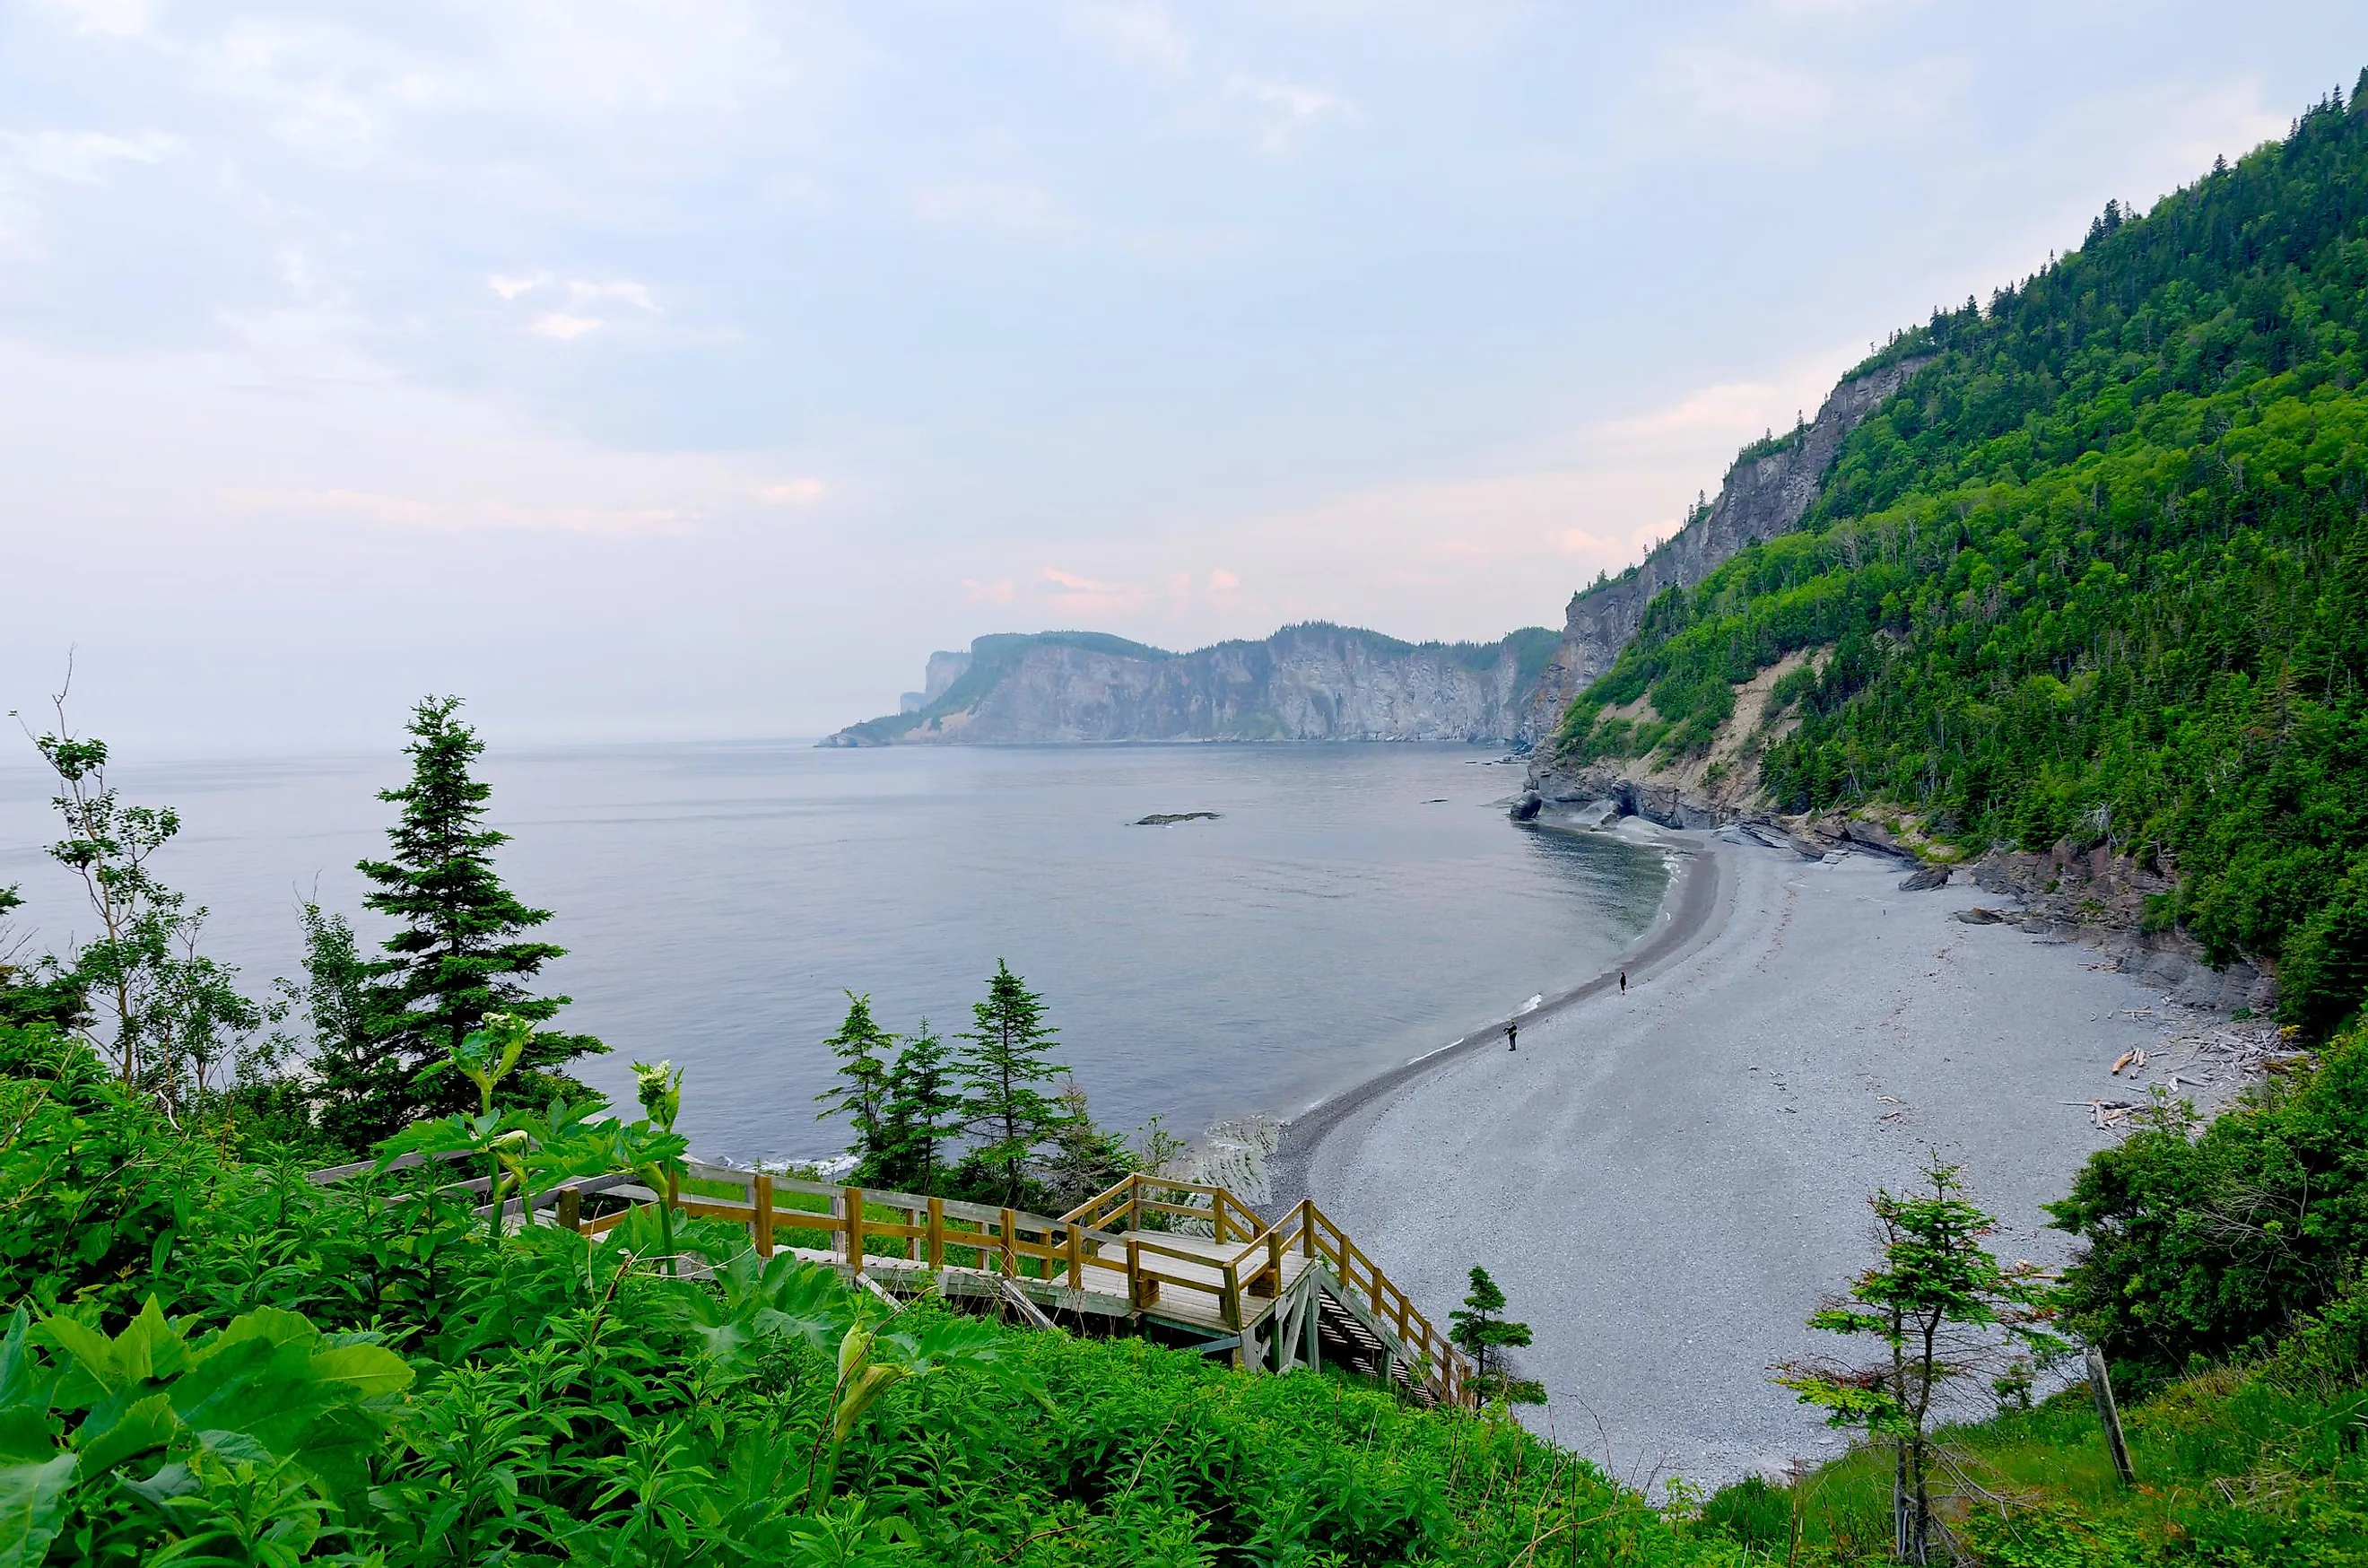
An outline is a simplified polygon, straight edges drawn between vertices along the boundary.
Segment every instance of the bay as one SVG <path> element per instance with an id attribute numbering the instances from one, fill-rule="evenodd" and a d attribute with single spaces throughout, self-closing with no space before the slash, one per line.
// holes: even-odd
<path id="1" fill-rule="evenodd" d="M 514 835 L 497 864 L 519 896 L 555 914 L 544 931 L 571 952 L 545 971 L 549 988 L 575 997 L 560 1022 L 607 1040 L 615 1053 L 581 1065 L 588 1083 L 629 1102 L 632 1060 L 669 1057 L 688 1070 L 683 1126 L 703 1155 L 734 1159 L 814 1157 L 844 1140 L 813 1115 L 832 1064 L 821 1045 L 855 990 L 898 1032 L 927 1016 L 942 1034 L 962 1029 L 998 959 L 1044 994 L 1065 1062 L 1107 1125 L 1135 1129 L 1156 1115 L 1185 1135 L 1221 1117 L 1296 1110 L 1598 971 L 1652 920 L 1668 875 L 1659 853 L 1618 838 L 1515 829 L 1500 807 L 1520 773 L 1472 746 L 1372 744 L 829 751 L 782 742 L 489 752 L 493 823 Z M 250 991 L 299 968 L 295 904 L 305 894 L 353 914 L 365 889 L 353 862 L 382 852 L 392 810 L 374 796 L 403 778 L 403 758 L 389 755 L 119 765 L 113 779 L 128 801 L 176 805 L 187 827 L 156 864 L 162 877 L 210 908 L 206 949 L 241 966 Z M 21 883 L 36 948 L 61 949 L 89 926 L 68 875 L 39 847 L 57 834 L 46 774 L 0 769 L 0 883 Z M 1201 811 L 1216 819 L 1133 826 L 1147 814 Z"/>

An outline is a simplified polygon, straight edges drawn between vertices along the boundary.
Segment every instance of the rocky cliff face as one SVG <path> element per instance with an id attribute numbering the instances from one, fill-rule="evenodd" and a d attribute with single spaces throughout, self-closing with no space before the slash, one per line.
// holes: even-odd
<path id="1" fill-rule="evenodd" d="M 1738 460 L 1713 505 L 1630 573 L 1572 597 L 1562 639 L 1541 676 L 1520 726 L 1519 738 L 1535 742 L 1552 733 L 1571 700 L 1606 671 L 1637 630 L 1645 608 L 1656 596 L 1670 586 L 1691 586 L 1748 545 L 1793 530 L 1816 499 L 1826 472 L 1843 439 L 1862 419 L 1930 360 L 1914 357 L 1839 383 L 1801 437 L 1777 451 Z"/>
<path id="2" fill-rule="evenodd" d="M 1354 629 L 1318 624 L 1289 628 L 1261 642 L 1235 642 L 1181 654 L 1133 653 L 1047 640 L 1004 659 L 984 691 L 949 687 L 939 708 L 907 722 L 875 721 L 840 732 L 827 744 L 1041 744 L 1209 740 L 1409 740 L 1499 742 L 1511 738 L 1520 722 L 1549 633 L 1534 628 L 1494 644 L 1411 644 Z"/>

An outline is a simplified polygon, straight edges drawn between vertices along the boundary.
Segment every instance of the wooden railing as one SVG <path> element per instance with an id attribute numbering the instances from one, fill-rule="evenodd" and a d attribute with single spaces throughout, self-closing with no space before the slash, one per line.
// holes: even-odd
<path id="1" fill-rule="evenodd" d="M 1244 1297 L 1271 1297 L 1280 1290 L 1286 1252 L 1326 1262 L 1342 1286 L 1361 1298 L 1368 1311 L 1425 1364 L 1406 1369 L 1408 1380 L 1451 1403 L 1463 1403 L 1469 1388 L 1470 1364 L 1336 1222 L 1307 1199 L 1270 1225 L 1224 1188 L 1139 1176 L 1131 1176 L 1071 1211 L 1066 1219 L 1127 1233 L 1129 1280 L 1137 1282 L 1138 1308 L 1154 1301 L 1161 1284 L 1172 1283 L 1209 1291 L 1208 1284 L 1142 1263 L 1143 1256 L 1179 1259 L 1222 1271 L 1217 1291 L 1222 1322 L 1237 1331 L 1244 1320 Z M 1239 1233 L 1247 1243 L 1237 1253 L 1219 1259 L 1149 1241 L 1137 1229 L 1148 1216 L 1189 1215 L 1210 1222 L 1220 1244 Z M 1209 1198 L 1206 1208 L 1174 1204 L 1167 1197 L 1178 1193 Z"/>
<path id="2" fill-rule="evenodd" d="M 601 1235 L 624 1221 L 635 1207 L 665 1200 L 680 1213 L 744 1226 L 759 1256 L 770 1256 L 782 1244 L 823 1252 L 857 1275 L 878 1262 L 977 1269 L 1011 1281 L 1034 1280 L 1082 1293 L 1088 1266 L 1121 1277 L 1129 1311 L 1158 1314 L 1170 1291 L 1207 1299 L 1217 1322 L 1239 1335 L 1285 1289 L 1287 1256 L 1322 1263 L 1360 1310 L 1414 1359 L 1396 1368 L 1410 1385 L 1446 1403 L 1469 1400 L 1471 1366 L 1392 1280 L 1310 1199 L 1271 1223 L 1222 1187 L 1133 1175 L 1056 1220 L 1012 1208 L 780 1176 L 692 1161 L 685 1174 L 701 1185 L 731 1185 L 738 1199 L 682 1192 L 672 1179 L 663 1196 L 622 1174 L 576 1178 L 504 1207 L 516 1216 L 552 1211 L 555 1224 L 586 1235 Z M 340 1181 L 373 1168 L 361 1164 L 312 1174 L 316 1182 Z M 449 1190 L 485 1190 L 485 1177 L 450 1184 Z M 624 1206 L 587 1214 L 593 1199 Z"/>
<path id="3" fill-rule="evenodd" d="M 1071 1211 L 1063 1218 L 1099 1229 L 1170 1229 L 1177 1220 L 1210 1225 L 1213 1238 L 1221 1244 L 1236 1236 L 1245 1238 L 1260 1233 L 1268 1227 L 1259 1216 L 1224 1187 L 1145 1176 L 1136 1172 Z M 1178 1197 L 1209 1199 L 1204 1206 L 1174 1200 Z"/>

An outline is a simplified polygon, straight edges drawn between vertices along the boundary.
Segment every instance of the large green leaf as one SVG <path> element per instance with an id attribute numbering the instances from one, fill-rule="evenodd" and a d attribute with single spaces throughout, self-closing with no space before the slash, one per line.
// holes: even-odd
<path id="1" fill-rule="evenodd" d="M 50 1415 L 56 1381 L 55 1374 L 30 1356 L 27 1343 L 31 1320 L 21 1307 L 10 1315 L 6 1335 L 0 1341 L 0 1463 L 43 1463 L 56 1449 Z"/>
<path id="2" fill-rule="evenodd" d="M 18 1463 L 0 1466 L 0 1568 L 34 1568 L 42 1562 L 62 1524 L 75 1475 L 76 1456 L 64 1451 L 41 1463 Z"/>
<path id="3" fill-rule="evenodd" d="M 74 1434 L 82 1480 L 89 1480 L 138 1455 L 166 1446 L 181 1427 L 166 1394 L 157 1392 L 125 1406 L 119 1412 L 94 1413 Z"/>

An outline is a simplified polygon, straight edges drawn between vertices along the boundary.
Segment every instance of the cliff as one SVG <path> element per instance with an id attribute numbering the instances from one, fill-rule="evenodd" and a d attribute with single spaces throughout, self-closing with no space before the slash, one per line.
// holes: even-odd
<path id="1" fill-rule="evenodd" d="M 984 637 L 973 642 L 966 667 L 919 710 L 849 726 L 823 743 L 835 747 L 903 744 L 1044 744 L 1235 740 L 1403 740 L 1504 742 L 1516 735 L 1554 638 L 1545 628 L 1528 628 L 1493 643 L 1411 643 L 1363 630 L 1311 622 L 1285 629 L 1262 641 L 1235 641 L 1178 654 L 1098 633 L 1064 632 Z"/>
<path id="2" fill-rule="evenodd" d="M 1905 358 L 1839 382 L 1824 402 L 1815 421 L 1790 435 L 1747 449 L 1731 468 L 1715 500 L 1634 568 L 1573 596 L 1560 642 L 1542 673 L 1519 728 L 1518 739 L 1534 742 L 1552 734 L 1570 701 L 1603 674 L 1639 628 L 1646 605 L 1668 587 L 1694 585 L 1736 553 L 1754 543 L 1793 530 L 1817 498 L 1823 478 L 1842 441 L 1863 418 L 1932 359 L 1930 355 Z"/>

